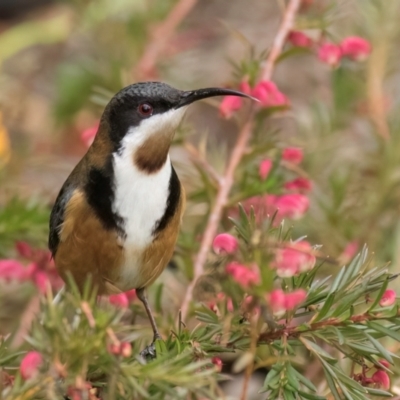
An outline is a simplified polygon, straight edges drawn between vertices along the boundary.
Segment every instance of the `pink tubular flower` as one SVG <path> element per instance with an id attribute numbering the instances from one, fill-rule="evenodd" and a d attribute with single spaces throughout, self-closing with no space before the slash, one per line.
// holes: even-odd
<path id="1" fill-rule="evenodd" d="M 266 298 L 269 304 L 273 313 L 279 316 L 283 315 L 287 311 L 291 311 L 298 307 L 307 297 L 307 292 L 302 289 L 298 289 L 290 293 L 285 293 L 280 289 L 276 289 L 269 293 Z"/>
<path id="2" fill-rule="evenodd" d="M 315 266 L 316 258 L 312 253 L 312 246 L 306 241 L 302 241 L 291 244 L 290 246 L 276 250 L 275 261 L 272 266 L 277 269 L 277 275 L 281 277 L 290 277 L 303 272 L 311 270 Z"/>
<path id="3" fill-rule="evenodd" d="M 214 356 L 216 357 L 212 357 L 211 361 L 214 365 L 215 367 L 218 372 L 221 372 L 223 365 L 222 360 L 218 357 Z"/>
<path id="4" fill-rule="evenodd" d="M 26 380 L 34 378 L 39 374 L 39 370 L 42 364 L 43 364 L 43 360 L 42 356 L 39 352 L 35 351 L 30 351 L 24 356 L 22 360 L 19 368 L 20 372 L 22 378 Z"/>
<path id="5" fill-rule="evenodd" d="M 282 155 L 282 160 L 292 163 L 297 165 L 301 163 L 303 159 L 303 150 L 299 148 L 293 147 L 288 147 L 283 150 Z"/>
<path id="6" fill-rule="evenodd" d="M 223 233 L 218 235 L 214 238 L 213 245 L 214 252 L 217 254 L 231 254 L 235 252 L 237 250 L 238 246 L 238 240 L 233 236 L 227 233 Z"/>
<path id="7" fill-rule="evenodd" d="M 0 260 L 0 280 L 21 282 L 27 279 L 27 272 L 25 267 L 19 262 L 15 260 L 9 259 Z"/>
<path id="8" fill-rule="evenodd" d="M 363 38 L 356 36 L 351 36 L 341 40 L 340 47 L 343 55 L 351 58 L 357 61 L 362 61 L 367 58 L 371 51 L 371 46 L 370 42 Z"/>
<path id="9" fill-rule="evenodd" d="M 97 132 L 99 128 L 99 122 L 97 122 L 97 123 L 86 129 L 81 133 L 81 139 L 88 149 L 89 146 L 90 147 L 93 142 Z"/>
<path id="10" fill-rule="evenodd" d="M 379 302 L 380 306 L 382 307 L 386 307 L 391 306 L 395 303 L 396 299 L 396 293 L 395 291 L 391 289 L 387 289 L 382 296 L 382 297 Z"/>
<path id="11" fill-rule="evenodd" d="M 117 307 L 122 308 L 127 308 L 129 305 L 129 300 L 127 295 L 125 294 L 127 293 L 118 293 L 120 294 L 110 295 L 109 298 L 109 302 Z"/>
<path id="12" fill-rule="evenodd" d="M 226 267 L 226 272 L 237 282 L 242 286 L 246 288 L 252 285 L 258 285 L 260 282 L 260 275 L 259 271 L 258 266 L 254 265 L 250 268 L 244 265 L 240 264 L 236 262 L 230 262 Z"/>
<path id="13" fill-rule="evenodd" d="M 378 370 L 373 374 L 371 378 L 374 383 L 379 387 L 385 390 L 389 390 L 390 388 L 390 380 L 389 376 L 386 371 L 382 370 Z"/>
<path id="14" fill-rule="evenodd" d="M 300 177 L 297 178 L 284 184 L 285 189 L 292 191 L 310 191 L 312 188 L 312 184 L 310 180 L 306 178 Z"/>
<path id="15" fill-rule="evenodd" d="M 284 106 L 288 106 L 289 103 L 287 98 L 277 87 L 274 82 L 268 81 L 261 81 L 253 88 L 252 95 L 260 101 L 262 107 L 271 107 Z"/>
<path id="16" fill-rule="evenodd" d="M 48 276 L 45 272 L 41 271 L 38 271 L 34 274 L 33 279 L 34 283 L 37 288 L 41 294 L 45 294 L 48 288 L 52 287 L 51 286 L 50 280 Z"/>
<path id="17" fill-rule="evenodd" d="M 127 298 L 130 303 L 136 300 L 137 297 L 136 290 L 134 289 L 131 290 L 126 292 L 124 292 Z"/>
<path id="18" fill-rule="evenodd" d="M 309 198 L 301 194 L 293 193 L 295 194 L 288 194 L 280 196 L 277 196 L 274 206 L 278 211 L 278 217 L 283 218 L 287 218 L 296 220 L 301 218 L 309 208 Z"/>
<path id="19" fill-rule="evenodd" d="M 302 289 L 298 289 L 290 293 L 287 293 L 285 298 L 285 302 L 284 302 L 286 310 L 290 311 L 295 309 L 296 308 L 302 303 L 304 302 L 307 297 L 307 292 Z"/>
<path id="20" fill-rule="evenodd" d="M 318 52 L 318 56 L 319 60 L 331 66 L 336 67 L 339 63 L 342 56 L 342 51 L 340 46 L 333 43 L 327 42 L 323 44 L 319 48 Z"/>
<path id="21" fill-rule="evenodd" d="M 387 368 L 390 368 L 390 364 L 387 360 L 383 359 L 378 360 L 378 362 L 383 366 Z M 376 368 L 380 369 L 379 368 L 379 367 L 376 366 Z"/>
<path id="22" fill-rule="evenodd" d="M 313 44 L 313 42 L 311 38 L 310 38 L 302 32 L 300 31 L 291 31 L 288 36 L 288 40 L 293 46 L 297 47 L 310 48 Z"/>
<path id="23" fill-rule="evenodd" d="M 242 105 L 242 100 L 240 97 L 234 96 L 225 96 L 222 101 L 219 107 L 219 109 L 220 115 L 224 118 L 228 119 L 232 116 L 234 112 L 240 109 Z"/>
<path id="24" fill-rule="evenodd" d="M 259 173 L 260 179 L 264 181 L 268 176 L 271 170 L 273 165 L 273 161 L 271 159 L 267 158 L 267 159 L 262 160 L 259 165 Z"/>

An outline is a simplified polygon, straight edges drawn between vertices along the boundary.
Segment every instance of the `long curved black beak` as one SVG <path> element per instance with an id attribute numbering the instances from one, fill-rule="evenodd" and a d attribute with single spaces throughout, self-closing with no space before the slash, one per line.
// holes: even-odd
<path id="1" fill-rule="evenodd" d="M 190 91 L 183 91 L 180 99 L 178 103 L 175 107 L 176 109 L 190 104 L 196 101 L 207 98 L 217 96 L 236 96 L 248 98 L 255 101 L 259 101 L 259 100 L 251 96 L 239 91 L 229 89 L 219 88 L 206 88 Z"/>

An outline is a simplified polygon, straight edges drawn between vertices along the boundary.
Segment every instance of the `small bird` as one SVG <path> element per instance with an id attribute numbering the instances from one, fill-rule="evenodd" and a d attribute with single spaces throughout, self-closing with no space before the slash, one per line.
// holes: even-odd
<path id="1" fill-rule="evenodd" d="M 125 87 L 113 97 L 105 108 L 93 143 L 62 186 L 51 213 L 50 220 L 49 246 L 57 269 L 65 282 L 70 274 L 81 291 L 87 278 L 91 276 L 92 282 L 100 295 L 115 294 L 134 289 L 145 307 L 154 335 L 153 343 L 141 353 L 154 355 L 154 343 L 160 336 L 146 296 L 145 290 L 161 273 L 172 257 L 178 234 L 185 205 L 185 192 L 171 163 L 169 155 L 170 144 L 188 106 L 197 100 L 224 95 L 250 97 L 243 93 L 223 88 L 210 88 L 187 91 L 177 90 L 162 82 L 142 82 Z"/>

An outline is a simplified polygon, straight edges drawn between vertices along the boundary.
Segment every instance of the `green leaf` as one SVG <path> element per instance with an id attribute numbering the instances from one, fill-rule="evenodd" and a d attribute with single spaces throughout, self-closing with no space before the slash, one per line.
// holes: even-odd
<path id="1" fill-rule="evenodd" d="M 298 394 L 303 398 L 310 400 L 326 400 L 326 397 L 322 397 L 317 395 L 308 393 L 301 391 L 299 391 Z"/>
<path id="2" fill-rule="evenodd" d="M 386 336 L 388 336 L 399 342 L 400 342 L 400 333 L 390 328 L 373 321 L 370 321 L 366 323 L 368 327 L 374 330 L 382 333 Z"/>
<path id="3" fill-rule="evenodd" d="M 319 345 L 302 337 L 301 341 L 305 346 L 308 350 L 317 355 L 325 360 L 330 362 L 331 363 L 335 363 L 338 361 L 337 358 L 333 357 L 319 346 Z"/>
<path id="4" fill-rule="evenodd" d="M 321 320 L 327 315 L 329 311 L 331 311 L 332 306 L 335 300 L 335 293 L 330 293 L 332 294 L 329 294 L 325 301 L 323 306 L 322 307 L 319 311 L 316 318 L 314 318 L 313 322 L 317 322 Z"/>
<path id="5" fill-rule="evenodd" d="M 371 305 L 368 309 L 368 312 L 372 311 L 378 304 L 387 288 L 389 283 L 389 281 L 387 278 L 383 283 L 379 291 L 375 296 L 376 296 L 375 299 Z"/>

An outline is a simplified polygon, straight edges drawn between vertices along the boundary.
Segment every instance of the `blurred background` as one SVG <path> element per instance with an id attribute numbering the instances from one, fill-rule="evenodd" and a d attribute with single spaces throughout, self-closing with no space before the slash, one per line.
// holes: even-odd
<path id="1" fill-rule="evenodd" d="M 235 75 L 232 63 L 239 64 L 268 49 L 279 24 L 284 1 L 232 0 L 179 1 L 185 15 L 166 37 L 160 28 L 178 2 L 170 0 L 0 0 L 0 256 L 13 257 L 15 240 L 26 240 L 36 246 L 46 248 L 48 218 L 51 206 L 63 182 L 88 147 L 81 134 L 96 124 L 106 103 L 114 93 L 124 86 L 140 80 L 161 80 L 181 89 L 215 86 L 235 87 L 241 78 Z M 270 119 L 264 129 L 276 149 L 295 145 L 305 152 L 304 172 L 313 182 L 310 209 L 303 219 L 296 223 L 295 236 L 307 235 L 310 242 L 322 244 L 324 254 L 337 258 L 368 244 L 379 262 L 392 261 L 393 272 L 399 271 L 400 253 L 400 66 L 399 28 L 400 4 L 397 0 L 348 0 L 344 1 L 304 0 L 295 26 L 316 40 L 324 38 L 337 42 L 348 35 L 358 35 L 371 41 L 373 51 L 366 61 L 359 63 L 344 60 L 336 70 L 323 63 L 311 52 L 300 52 L 279 63 L 274 72 L 273 79 L 290 100 L 291 109 Z M 224 160 L 218 155 L 225 154 L 236 138 L 238 127 L 233 120 L 224 120 L 218 114 L 218 99 L 192 106 L 185 123 L 186 140 L 200 147 L 206 135 L 211 161 L 217 170 L 223 170 Z M 173 151 L 173 158 L 190 191 L 191 170 L 186 152 L 178 146 Z M 158 44 L 157 55 L 153 60 L 150 53 Z M 189 214 L 203 211 L 189 208 Z M 191 221 L 190 217 L 184 220 L 186 227 Z"/>

